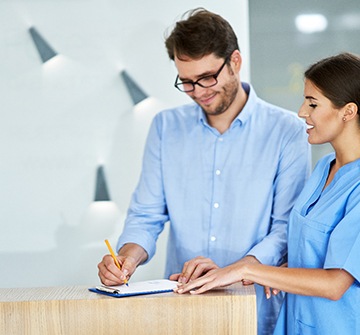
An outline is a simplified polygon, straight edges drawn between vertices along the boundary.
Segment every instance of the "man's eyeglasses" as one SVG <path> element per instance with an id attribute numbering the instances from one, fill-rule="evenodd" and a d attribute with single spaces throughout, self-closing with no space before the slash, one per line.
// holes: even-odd
<path id="1" fill-rule="evenodd" d="M 208 75 L 200 78 L 196 81 L 195 82 L 191 81 L 186 81 L 178 82 L 179 78 L 179 76 L 177 75 L 174 86 L 179 90 L 182 92 L 191 92 L 195 90 L 195 85 L 199 85 L 200 87 L 207 88 L 214 86 L 218 83 L 217 77 L 218 77 L 225 65 L 228 61 L 230 57 L 226 57 L 224 62 L 220 68 L 216 73 L 212 75 Z"/>

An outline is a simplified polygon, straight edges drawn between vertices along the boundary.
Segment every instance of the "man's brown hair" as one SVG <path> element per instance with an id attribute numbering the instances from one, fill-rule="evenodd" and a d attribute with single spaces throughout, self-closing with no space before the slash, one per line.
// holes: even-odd
<path id="1" fill-rule="evenodd" d="M 175 26 L 170 35 L 166 38 L 165 43 L 170 60 L 174 60 L 175 56 L 180 59 L 185 56 L 189 57 L 193 59 L 198 59 L 213 53 L 220 58 L 225 58 L 231 55 L 234 50 L 239 50 L 237 38 L 232 28 L 228 22 L 220 16 L 203 8 L 196 8 L 185 13 L 182 20 L 178 21 Z"/>

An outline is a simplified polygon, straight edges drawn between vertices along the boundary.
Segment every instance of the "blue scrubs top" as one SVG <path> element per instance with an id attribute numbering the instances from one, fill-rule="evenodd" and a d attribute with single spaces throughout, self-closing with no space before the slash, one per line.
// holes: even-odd
<path id="1" fill-rule="evenodd" d="M 295 205 L 290 216 L 288 231 L 288 267 L 311 268 L 322 268 L 326 269 L 337 268 L 343 269 L 350 273 L 355 279 L 353 285 L 348 289 L 340 300 L 334 301 L 324 298 L 287 294 L 276 327 L 274 334 L 317 334 L 342 334 L 360 334 L 360 191 L 360 159 L 345 165 L 339 169 L 331 183 L 323 190 L 335 155 L 333 153 L 320 160 Z"/>

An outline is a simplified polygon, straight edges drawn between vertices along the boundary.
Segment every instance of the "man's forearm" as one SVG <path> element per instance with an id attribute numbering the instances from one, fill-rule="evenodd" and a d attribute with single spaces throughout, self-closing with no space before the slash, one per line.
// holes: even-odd
<path id="1" fill-rule="evenodd" d="M 144 248 L 143 249 L 140 245 L 133 243 L 128 243 L 124 245 L 123 245 L 119 251 L 117 255 L 127 257 L 132 257 L 136 265 L 136 266 L 140 265 L 146 261 L 148 257 L 148 255 Z"/>

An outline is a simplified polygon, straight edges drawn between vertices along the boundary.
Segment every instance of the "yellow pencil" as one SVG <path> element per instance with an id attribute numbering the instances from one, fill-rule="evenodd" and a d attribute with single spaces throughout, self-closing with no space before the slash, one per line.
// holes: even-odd
<path id="1" fill-rule="evenodd" d="M 108 240 L 106 239 L 105 238 L 105 242 L 112 257 L 117 267 L 121 270 L 121 267 L 111 246 Z M 126 278 L 125 278 L 124 282 L 128 287 L 128 283 Z"/>

